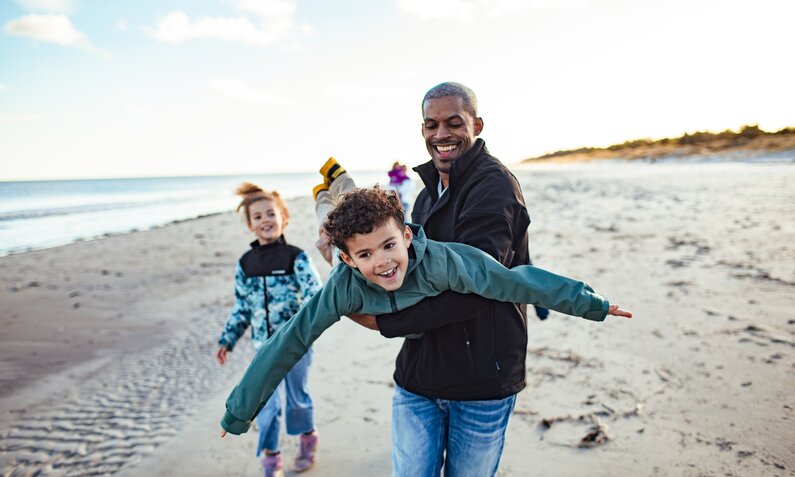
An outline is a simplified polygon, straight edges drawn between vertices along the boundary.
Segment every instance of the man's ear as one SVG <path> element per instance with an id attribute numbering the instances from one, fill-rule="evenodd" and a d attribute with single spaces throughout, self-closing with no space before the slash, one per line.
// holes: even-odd
<path id="1" fill-rule="evenodd" d="M 474 135 L 478 137 L 481 133 L 483 129 L 484 125 L 483 119 L 479 117 L 475 117 L 474 128 Z"/>
<path id="2" fill-rule="evenodd" d="M 408 225 L 405 225 L 404 228 L 404 234 L 403 234 L 406 247 L 409 247 L 413 238 L 413 233 L 411 229 Z"/>
<path id="3" fill-rule="evenodd" d="M 340 257 L 344 263 L 353 268 L 356 269 L 358 268 L 352 259 L 349 255 L 342 251 L 340 251 L 339 254 Z"/>

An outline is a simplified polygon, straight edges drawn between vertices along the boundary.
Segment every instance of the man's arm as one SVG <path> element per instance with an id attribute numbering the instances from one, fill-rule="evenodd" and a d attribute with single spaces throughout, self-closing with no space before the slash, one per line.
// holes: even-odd
<path id="1" fill-rule="evenodd" d="M 475 310 L 490 301 L 476 294 L 464 294 L 448 291 L 434 297 L 426 298 L 415 305 L 395 313 L 380 315 L 375 317 L 378 331 L 386 338 L 402 337 L 418 333 L 424 333 L 443 326 L 462 321 L 472 319 L 472 315 L 465 315 L 457 313 L 448 313 L 452 306 Z"/>

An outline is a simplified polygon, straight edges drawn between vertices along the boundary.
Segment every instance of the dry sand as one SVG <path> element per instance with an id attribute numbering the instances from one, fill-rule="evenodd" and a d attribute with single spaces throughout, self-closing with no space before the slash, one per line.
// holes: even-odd
<path id="1" fill-rule="evenodd" d="M 768 476 L 795 475 L 795 262 L 795 173 L 792 165 L 713 164 L 583 164 L 534 167 L 517 171 L 531 214 L 531 252 L 538 266 L 591 282 L 597 290 L 636 313 L 634 320 L 609 319 L 602 325 L 553 313 L 549 320 L 529 322 L 528 388 L 520 394 L 510 426 L 499 476 L 551 475 Z M 220 439 L 218 423 L 225 398 L 252 355 L 247 337 L 224 368 L 214 363 L 215 342 L 231 305 L 234 264 L 251 238 L 234 215 L 224 214 L 173 224 L 161 228 L 0 258 L 0 472 L 7 476 L 38 475 L 203 476 L 260 474 L 254 455 L 255 433 Z M 390 414 L 393 362 L 400 345 L 343 319 L 318 341 L 310 380 L 321 438 L 318 464 L 306 476 L 379 476 L 390 474 Z M 293 220 L 287 230 L 287 239 L 311 252 L 323 276 L 328 270 L 312 247 L 315 227 L 309 198 L 291 201 Z M 283 437 L 287 461 L 295 454 L 296 438 Z M 592 447 L 580 447 L 586 436 L 594 441 Z"/>

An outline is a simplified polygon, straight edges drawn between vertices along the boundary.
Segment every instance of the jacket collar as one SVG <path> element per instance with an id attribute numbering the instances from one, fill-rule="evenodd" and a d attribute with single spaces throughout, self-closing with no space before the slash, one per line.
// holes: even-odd
<path id="1" fill-rule="evenodd" d="M 277 240 L 268 244 L 262 245 L 256 240 L 250 243 L 250 247 L 254 250 L 262 251 L 267 250 L 274 247 L 287 244 L 283 234 Z"/>
<path id="2" fill-rule="evenodd" d="M 455 183 L 457 179 L 465 174 L 476 161 L 477 157 L 482 153 L 488 154 L 484 140 L 478 137 L 471 148 L 462 156 L 454 161 L 451 168 L 450 175 L 449 186 Z M 434 164 L 432 159 L 429 161 L 413 168 L 419 175 L 428 191 L 435 200 L 438 200 L 437 187 L 439 180 L 439 174 Z"/>

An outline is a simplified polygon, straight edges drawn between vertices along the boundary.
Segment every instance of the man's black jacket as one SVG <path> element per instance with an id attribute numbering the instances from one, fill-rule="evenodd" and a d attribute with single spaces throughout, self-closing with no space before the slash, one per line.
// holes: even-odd
<path id="1" fill-rule="evenodd" d="M 416 394 L 439 399 L 468 400 L 500 399 L 516 393 L 525 387 L 525 361 L 527 341 L 526 306 L 493 301 L 478 296 L 446 292 L 436 297 L 429 298 L 402 312 L 377 317 L 379 331 L 388 338 L 423 332 L 422 338 L 406 339 L 396 361 L 395 380 L 398 385 Z M 415 168 L 426 186 L 419 194 L 412 212 L 412 221 L 423 226 L 428 237 L 434 240 L 466 243 L 487 252 L 507 267 L 529 263 L 527 231 L 530 221 L 518 181 L 504 165 L 488 153 L 483 140 L 478 139 L 463 156 L 454 161 L 450 172 L 448 189 L 438 198 L 438 172 L 431 161 Z"/>

